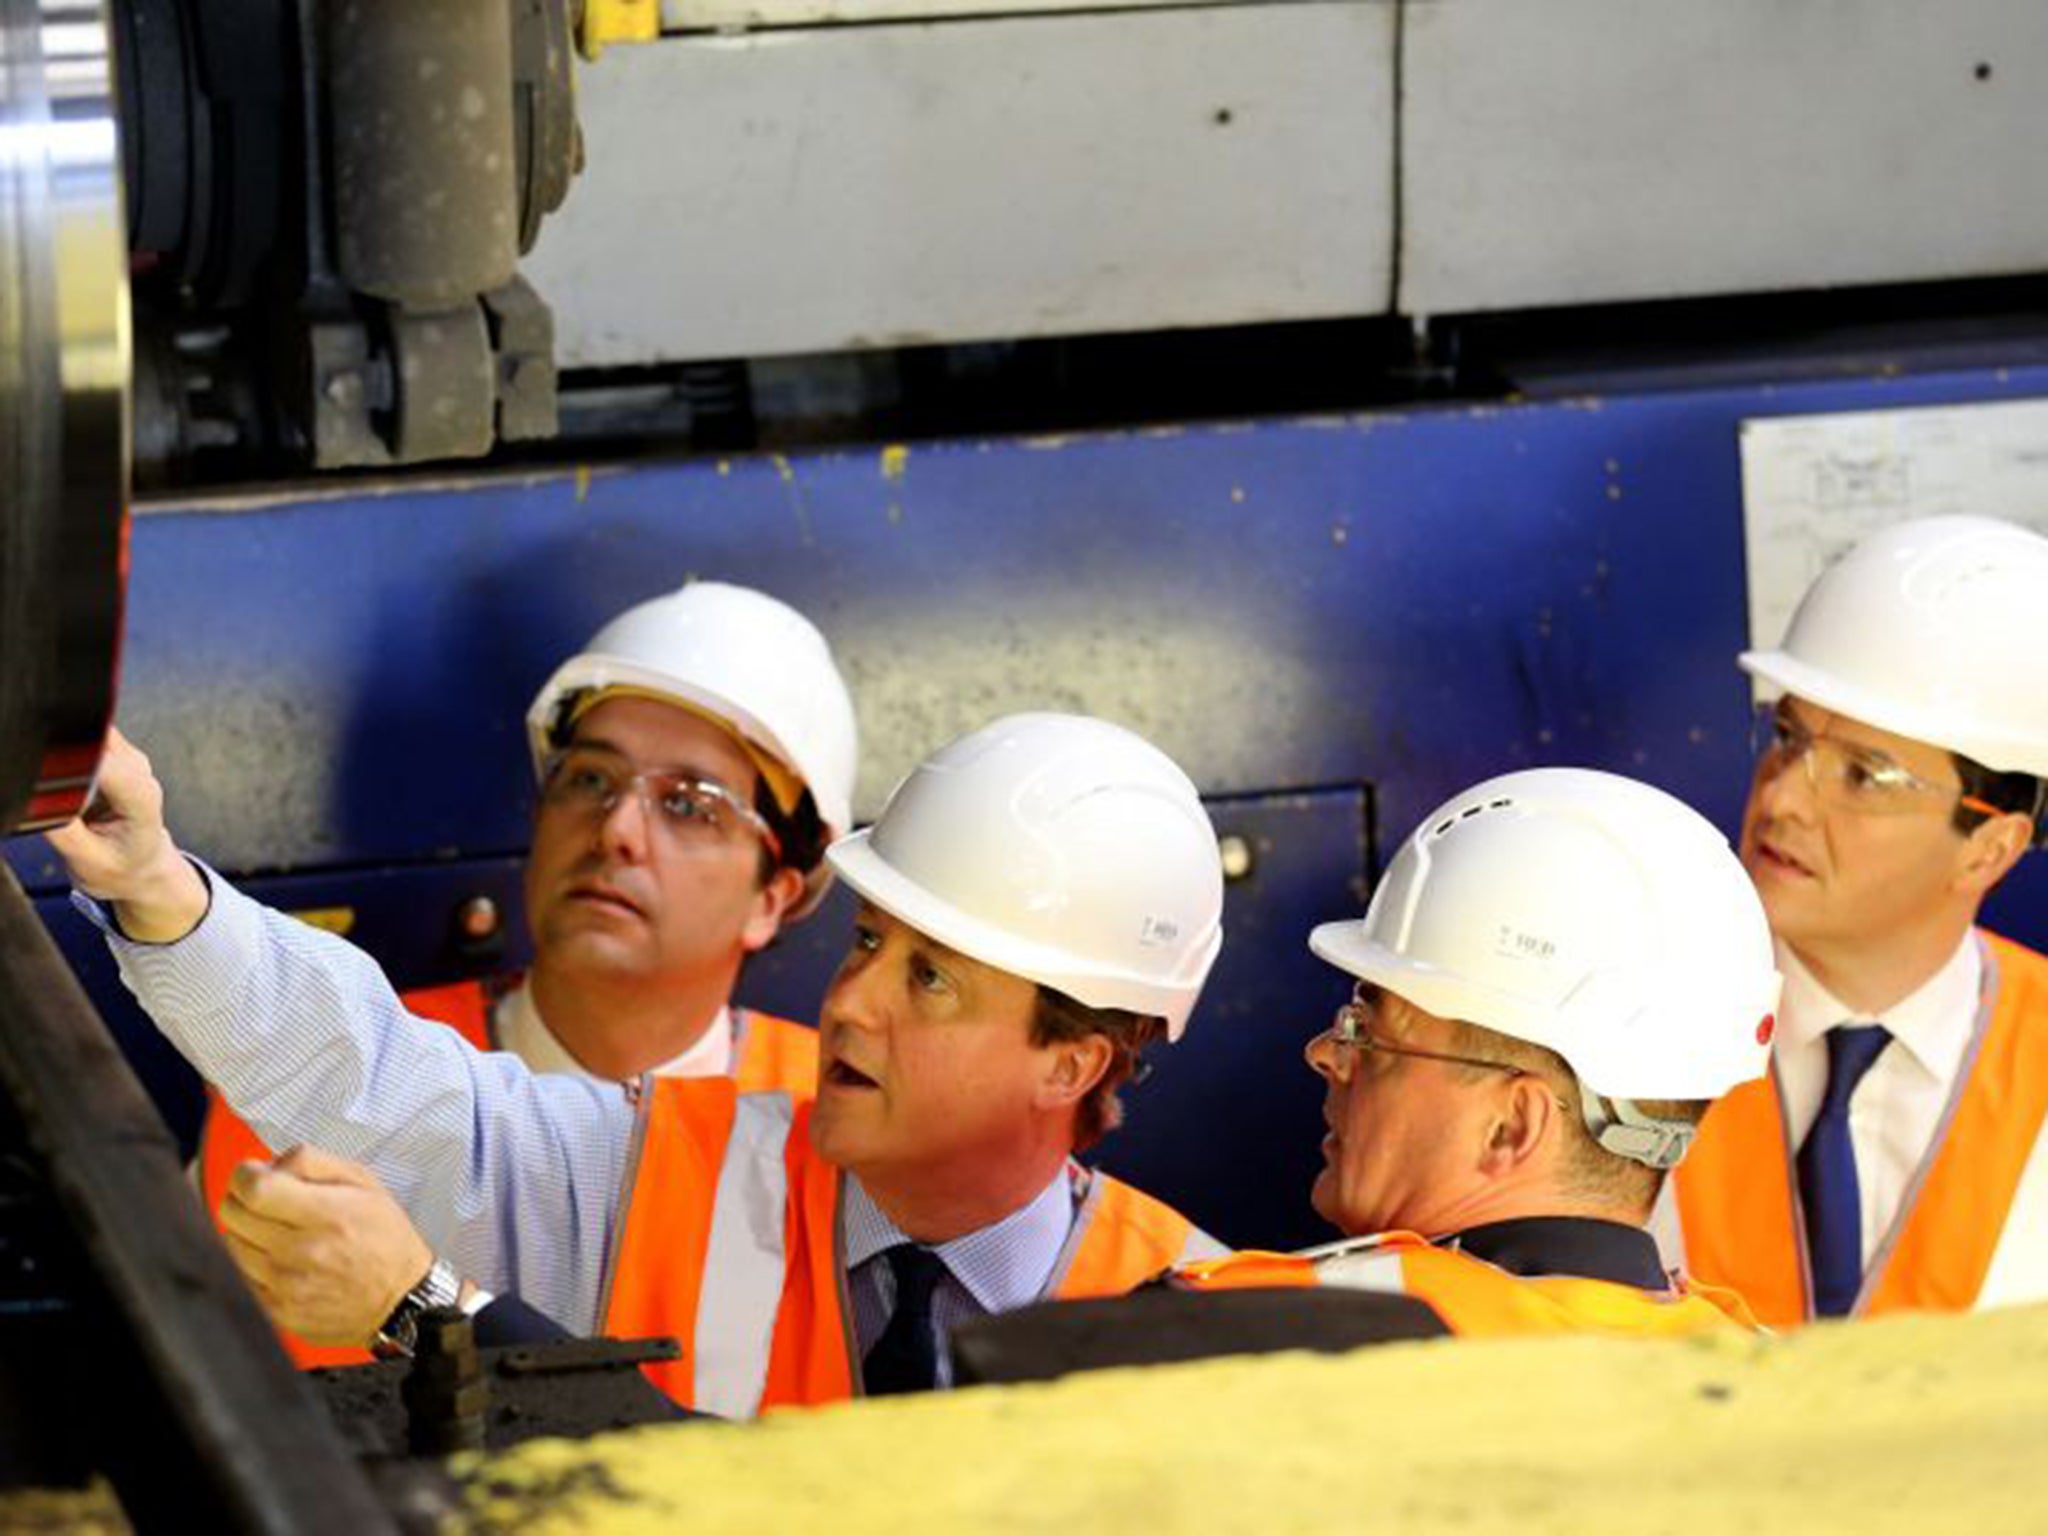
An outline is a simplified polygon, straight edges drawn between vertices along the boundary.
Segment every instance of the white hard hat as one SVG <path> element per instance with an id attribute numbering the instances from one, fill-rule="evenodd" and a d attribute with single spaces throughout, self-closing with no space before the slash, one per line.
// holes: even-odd
<path id="1" fill-rule="evenodd" d="M 1047 712 L 1007 716 L 950 744 L 922 762 L 894 791 L 875 826 L 835 843 L 827 856 L 845 882 L 873 905 L 963 955 L 1068 995 L 1084 1005 L 1165 1017 L 1171 1039 L 1179 1038 L 1221 944 L 1222 878 L 1216 835 L 1192 782 L 1169 758 L 1133 732 L 1098 719 Z"/>
<path id="2" fill-rule="evenodd" d="M 1780 986 L 1768 924 L 1751 882 L 1719 831 L 1678 799 L 1631 779 L 1593 770 L 1543 767 L 1491 779 L 1453 798 L 1430 815 L 1403 844 L 1362 919 L 1315 928 L 1309 942 L 1317 956 L 1430 1012 L 1549 1048 L 1565 1059 L 1586 1089 L 1605 1098 L 1706 1100 L 1764 1072 Z"/>
<path id="3" fill-rule="evenodd" d="M 825 640 L 813 624 L 793 608 L 757 590 L 704 580 L 632 607 L 603 626 L 580 653 L 563 663 L 538 691 L 526 718 L 537 773 L 589 696 L 621 691 L 669 699 L 714 718 L 772 761 L 762 764 L 765 776 L 809 790 L 828 839 L 849 830 L 858 738 L 852 701 Z M 805 898 L 791 915 L 802 916 L 814 908 L 831 881 L 830 869 L 822 860 L 809 877 Z"/>
<path id="4" fill-rule="evenodd" d="M 2048 776 L 2048 552 L 2048 539 L 2009 523 L 1979 516 L 1946 516 L 1902 522 L 1863 539 L 1814 581 L 1798 607 L 1779 650 L 1743 652 L 1739 665 L 1773 686 L 1831 712 L 1961 754 L 1994 771 Z"/>

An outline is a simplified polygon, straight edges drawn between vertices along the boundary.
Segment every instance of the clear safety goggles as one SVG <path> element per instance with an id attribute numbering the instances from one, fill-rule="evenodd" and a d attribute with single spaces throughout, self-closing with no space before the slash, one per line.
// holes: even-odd
<path id="1" fill-rule="evenodd" d="M 2005 814 L 2000 807 L 1964 792 L 1959 785 L 1937 783 L 1911 771 L 1881 751 L 1847 742 L 1826 733 L 1811 731 L 1783 704 L 1758 707 L 1753 720 L 1752 743 L 1761 772 L 1773 777 L 1798 764 L 1803 765 L 1808 785 L 1823 805 L 1862 814 L 1894 815 L 1959 806 L 1990 816 Z"/>
<path id="2" fill-rule="evenodd" d="M 572 746 L 548 757 L 542 778 L 542 800 L 544 807 L 581 817 L 597 818 L 610 813 L 628 791 L 638 795 L 651 821 L 681 842 L 717 841 L 742 828 L 759 838 L 774 859 L 782 857 L 782 843 L 761 813 L 730 788 L 713 780 L 673 770 L 640 769 L 616 753 L 596 748 Z"/>

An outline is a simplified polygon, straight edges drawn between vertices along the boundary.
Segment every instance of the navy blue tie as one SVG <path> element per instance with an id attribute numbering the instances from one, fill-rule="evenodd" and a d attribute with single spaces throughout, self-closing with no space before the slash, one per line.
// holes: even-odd
<path id="1" fill-rule="evenodd" d="M 1828 1031 L 1829 1074 L 1823 1102 L 1797 1157 L 1816 1316 L 1842 1316 L 1850 1310 L 1861 1287 L 1863 1269 L 1860 1194 L 1849 1123 L 1849 1106 L 1854 1090 L 1892 1038 L 1882 1025 L 1842 1025 Z"/>
<path id="2" fill-rule="evenodd" d="M 945 1264 L 934 1251 L 912 1243 L 901 1243 L 883 1251 L 895 1280 L 895 1301 L 889 1321 L 863 1360 L 863 1387 L 868 1396 L 931 1390 L 936 1384 L 937 1361 L 931 1306 L 936 1283 L 947 1273 Z"/>

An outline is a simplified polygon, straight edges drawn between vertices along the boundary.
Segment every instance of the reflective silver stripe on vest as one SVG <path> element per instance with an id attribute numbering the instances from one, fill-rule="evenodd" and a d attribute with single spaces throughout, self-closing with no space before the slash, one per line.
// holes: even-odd
<path id="1" fill-rule="evenodd" d="M 618 1208 L 614 1216 L 606 1242 L 594 1316 L 587 1331 L 591 1333 L 609 1332 L 612 1299 L 624 1234 L 629 1230 L 649 1122 L 651 1100 L 645 1076 L 636 1076 L 621 1083 L 627 1101 L 634 1109 L 635 1121 L 619 1190 Z M 559 1320 L 572 1331 L 576 1331 L 576 1322 Z"/>
<path id="2" fill-rule="evenodd" d="M 785 1151 L 794 1116 L 793 1100 L 784 1091 L 740 1094 L 716 1190 L 694 1336 L 694 1404 L 700 1410 L 734 1419 L 756 1414 L 763 1394 L 786 1269 L 787 1177 Z"/>
<path id="3" fill-rule="evenodd" d="M 1864 1316 L 1886 1277 L 1895 1249 L 1914 1216 L 1921 1191 L 1947 1142 L 1954 1120 L 1965 1099 L 1996 1014 L 1999 979 L 1998 959 L 1981 933 L 1973 932 L 1969 940 L 1977 945 L 1980 958 L 1979 1003 L 1969 1039 L 1936 1126 L 1902 1192 L 1890 1226 L 1872 1252 L 1848 1316 Z M 1796 1154 L 1787 1157 L 1795 1217 L 1801 1239 L 1801 1271 L 1806 1297 L 1806 1316 L 1810 1321 L 1814 1315 L 1811 1259 L 1806 1247 L 1804 1202 L 1799 1193 Z M 1793 1146 L 1788 1134 L 1785 1145 Z"/>
<path id="4" fill-rule="evenodd" d="M 1100 1204 L 1104 1177 L 1070 1159 L 1067 1165 L 1069 1185 L 1079 1202 L 1066 1239 L 1062 1245 L 1040 1293 L 1044 1297 L 1056 1296 L 1075 1260 Z"/>
<path id="5" fill-rule="evenodd" d="M 1974 1305 L 1983 1308 L 2048 1300 L 2048 1121 L 2039 1130 L 2004 1220 L 2004 1224 Z M 2048 1028 L 2048 1019 L 2030 1012 L 2025 1028 Z M 1997 964 L 1990 945 L 1978 935 L 1988 964 Z"/>
<path id="6" fill-rule="evenodd" d="M 2008 1211 L 1974 1306 L 1978 1309 L 2008 1305 L 2033 1303 L 2048 1299 L 2048 1127 L 2037 1136 Z"/>
<path id="7" fill-rule="evenodd" d="M 1400 1251 L 1383 1248 L 1379 1235 L 1347 1239 L 1302 1251 L 1298 1256 L 1312 1261 L 1318 1283 L 1323 1286 L 1384 1293 L 1402 1294 L 1406 1289 Z"/>
<path id="8" fill-rule="evenodd" d="M 1233 1250 L 1200 1228 L 1192 1228 L 1175 1262 L 1176 1269 L 1193 1263 L 1227 1256 Z"/>

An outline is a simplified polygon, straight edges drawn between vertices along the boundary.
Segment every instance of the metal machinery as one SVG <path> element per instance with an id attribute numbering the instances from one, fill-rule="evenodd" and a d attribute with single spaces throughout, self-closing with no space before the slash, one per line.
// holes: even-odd
<path id="1" fill-rule="evenodd" d="M 547 313 L 512 265 L 566 185 L 574 158 L 566 9 L 543 0 L 352 7 L 7 0 L 0 12 L 0 456 L 9 488 L 0 539 L 0 829 L 35 829 L 80 813 L 111 708 L 127 559 L 130 440 L 146 465 L 233 450 L 240 466 L 392 464 L 469 453 L 553 428 L 553 380 Z M 254 1529 L 388 1527 L 388 1517 L 307 1383 L 292 1373 L 189 1194 L 176 1144 L 10 877 L 0 895 L 0 1489 L 109 1479 L 136 1523 Z M 144 359 L 130 432 L 131 343 Z"/>
<path id="2" fill-rule="evenodd" d="M 1319 0 L 1096 6 L 1081 0 L 586 0 L 585 41 L 617 41 L 575 78 L 589 165 L 556 217 L 575 136 L 560 105 L 565 17 L 481 2 L 402 10 L 492 35 L 464 64 L 519 151 L 488 240 L 410 238 L 429 192 L 360 181 L 384 152 L 331 129 L 390 110 L 408 147 L 433 139 L 432 93 L 388 100 L 411 46 L 332 24 L 376 6 L 114 5 L 135 69 L 124 73 L 131 231 L 162 230 L 137 268 L 137 475 L 173 490 L 141 504 L 131 528 L 121 718 L 163 770 L 180 836 L 267 899 L 347 929 L 407 985 L 518 963 L 523 943 L 517 872 L 532 802 L 519 713 L 550 666 L 609 614 L 694 572 L 765 585 L 814 614 L 840 651 L 862 711 L 864 814 L 929 746 L 1004 709 L 1053 704 L 1123 718 L 1175 753 L 1211 798 L 1231 878 L 1225 959 L 1186 1042 L 1162 1060 L 1102 1157 L 1239 1241 L 1307 1241 L 1318 1088 L 1297 1057 L 1343 989 L 1303 948 L 1311 922 L 1362 903 L 1382 853 L 1442 794 L 1504 767 L 1568 760 L 1638 773 L 1732 824 L 1748 772 L 1742 424 L 1759 418 L 2048 397 L 2048 210 L 2033 79 L 2048 63 L 2035 0 L 1861 0 L 1848 7 L 1584 0 Z M 197 1086 L 127 1006 L 40 843 L 10 842 L 7 860 L 177 1133 L 194 1128 Z M 845 935 L 833 906 L 749 972 L 749 1000 L 806 1015 Z M 475 452 L 502 440 L 482 471 L 279 486 L 279 475 Z M 553 311 L 562 439 L 525 448 L 555 381 L 509 255 L 533 243 L 526 271 Z M 2048 939 L 2048 873 L 2023 865 L 1992 917 L 2022 939 Z M 69 730 L 7 725 L 10 772 L 25 728 L 92 748 L 108 669 L 91 656 Z M 13 453 L 30 414 L 82 398 L 50 372 L 9 378 Z M 0 1209 L 0 1242 L 76 1226 L 70 1206 L 30 1197 Z M 10 111 L 24 98 L 21 35 L 64 7 L 6 0 Z M 7 543 L 8 625 L 85 611 L 20 581 Z M 293 1390 L 252 1341 L 250 1402 Z M 133 1133 L 166 1178 L 176 1158 L 144 1112 Z M 205 1294 L 259 1329 L 214 1264 Z M 261 260 L 220 229 L 268 230 Z"/>
<path id="3" fill-rule="evenodd" d="M 570 81 L 569 0 L 437 0 L 414 6 L 316 4 L 313 0 L 122 0 L 108 8 L 120 69 L 123 166 L 136 287 L 136 461 L 142 484 L 225 461 L 241 473 L 393 465 L 483 454 L 497 442 L 550 436 L 555 422 L 551 317 L 515 265 L 566 193 L 579 154 Z"/>

